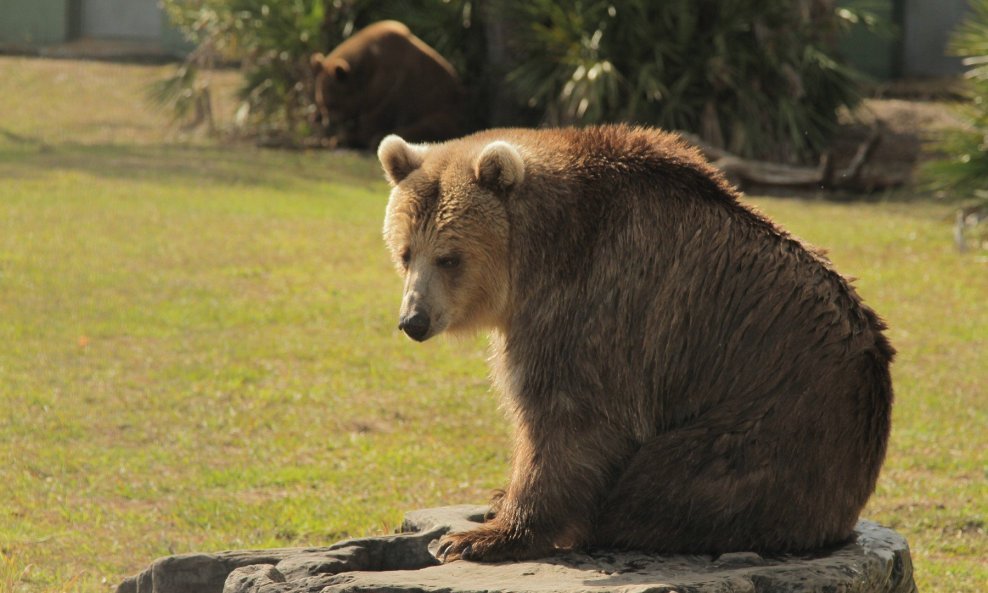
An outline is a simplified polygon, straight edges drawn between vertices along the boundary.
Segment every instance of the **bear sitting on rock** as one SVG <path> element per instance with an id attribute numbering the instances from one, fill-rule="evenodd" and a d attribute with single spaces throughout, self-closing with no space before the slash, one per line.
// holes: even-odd
<path id="1" fill-rule="evenodd" d="M 416 146 L 394 135 L 383 139 L 378 154 L 392 187 L 383 234 L 404 283 L 399 328 L 419 342 L 444 332 L 492 329 L 493 377 L 517 430 L 512 472 L 505 492 L 494 501 L 494 516 L 479 528 L 446 536 L 439 546 L 440 559 L 494 561 L 542 557 L 560 550 L 597 546 L 680 553 L 797 552 L 846 541 L 876 483 L 888 441 L 893 396 L 889 368 L 895 352 L 883 334 L 884 324 L 826 259 L 741 202 L 723 177 L 677 136 L 655 130 L 616 125 L 581 129 L 491 130 L 441 144 Z"/>
<path id="2" fill-rule="evenodd" d="M 374 148 L 386 134 L 394 133 L 414 142 L 444 140 L 462 134 L 462 106 L 464 94 L 455 70 L 443 57 L 417 37 L 402 23 L 395 21 L 380 21 L 354 34 L 327 55 L 313 54 L 311 61 L 315 76 L 315 102 L 324 124 L 334 131 L 336 144 L 358 148 Z"/>

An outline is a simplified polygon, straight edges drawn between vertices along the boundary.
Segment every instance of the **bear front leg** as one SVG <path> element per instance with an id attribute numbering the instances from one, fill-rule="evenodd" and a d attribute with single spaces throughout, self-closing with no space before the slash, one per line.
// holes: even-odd
<path id="1" fill-rule="evenodd" d="M 494 491 L 488 503 L 488 510 L 483 521 L 488 522 L 492 520 L 500 513 L 506 494 L 505 490 L 497 489 L 499 490 Z"/>
<path id="2" fill-rule="evenodd" d="M 440 542 L 437 557 L 445 563 L 460 559 L 494 562 L 545 557 L 557 551 L 583 547 L 589 543 L 598 505 L 622 460 L 631 452 L 631 446 L 599 422 L 568 419 L 546 419 L 548 426 L 521 423 L 510 483 L 493 518 L 475 530 L 447 535 Z"/>

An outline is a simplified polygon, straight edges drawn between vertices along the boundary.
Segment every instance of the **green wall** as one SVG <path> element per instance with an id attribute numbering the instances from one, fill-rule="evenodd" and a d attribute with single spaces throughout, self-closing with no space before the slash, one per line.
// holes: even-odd
<path id="1" fill-rule="evenodd" d="M 901 33 L 900 29 L 901 15 L 901 0 L 843 0 L 837 3 L 842 7 L 867 10 L 879 20 L 878 26 L 873 30 L 863 24 L 856 24 L 840 38 L 839 49 L 841 54 L 850 64 L 862 72 L 876 79 L 885 80 L 898 76 L 900 72 Z"/>
<path id="2" fill-rule="evenodd" d="M 183 34 L 171 24 L 167 16 L 164 20 L 163 29 L 161 39 L 161 46 L 168 52 L 177 56 L 184 56 L 193 50 L 195 46 L 185 38 Z"/>
<path id="3" fill-rule="evenodd" d="M 27 2 L 20 0 L 0 0 L 0 43 L 14 45 L 42 44 L 62 42 L 69 38 L 69 0 L 32 0 Z"/>

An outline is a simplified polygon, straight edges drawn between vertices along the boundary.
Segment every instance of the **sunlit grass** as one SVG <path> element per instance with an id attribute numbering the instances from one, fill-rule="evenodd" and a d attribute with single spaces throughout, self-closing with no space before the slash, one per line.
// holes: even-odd
<path id="1" fill-rule="evenodd" d="M 487 381 L 484 339 L 411 343 L 395 329 L 400 287 L 379 237 L 387 189 L 372 158 L 353 154 L 275 152 L 180 138 L 135 95 L 160 71 L 153 67 L 0 58 L 0 143 L 0 591 L 104 591 L 157 556 L 197 550 L 315 544 L 391 530 L 407 509 L 482 500 L 506 478 L 511 436 Z M 897 395 L 894 432 L 887 466 L 866 516 L 891 525 L 910 539 L 921 591 L 982 591 L 986 573 L 986 364 L 988 270 L 983 256 L 952 251 L 948 210 L 925 202 L 848 203 L 755 197 L 751 201 L 802 238 L 823 247 L 891 326 L 889 334 L 900 353 L 894 370 Z M 75 90 L 59 88 L 58 72 L 70 72 Z M 32 102 L 10 93 L 17 83 L 34 93 Z"/>

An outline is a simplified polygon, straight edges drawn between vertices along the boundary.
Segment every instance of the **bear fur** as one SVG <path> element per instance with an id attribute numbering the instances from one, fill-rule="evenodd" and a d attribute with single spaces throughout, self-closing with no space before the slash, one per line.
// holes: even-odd
<path id="1" fill-rule="evenodd" d="M 581 129 L 491 130 L 437 145 L 411 145 L 392 135 L 381 143 L 378 154 L 392 187 L 383 235 L 405 284 L 399 326 L 417 341 L 445 332 L 492 329 L 492 375 L 517 430 L 511 476 L 506 490 L 493 501 L 493 517 L 478 529 L 444 537 L 439 557 L 494 561 L 542 557 L 557 550 L 601 546 L 675 553 L 798 552 L 846 540 L 876 483 L 888 441 L 893 396 L 889 368 L 894 351 L 882 333 L 885 325 L 823 257 L 742 203 L 723 177 L 675 134 L 620 125 Z"/>
<path id="2" fill-rule="evenodd" d="M 385 134 L 394 133 L 414 142 L 444 140 L 462 134 L 461 116 L 464 93 L 454 69 L 441 55 L 410 32 L 404 24 L 396 21 L 379 21 L 357 32 L 325 56 L 320 53 L 312 55 L 311 61 L 315 77 L 315 102 L 324 123 L 336 130 L 338 143 L 358 148 L 376 147 Z"/>

